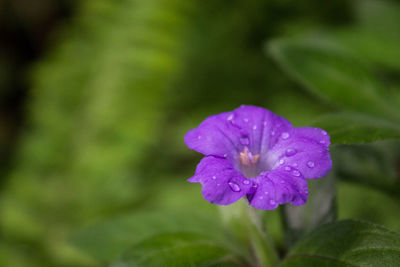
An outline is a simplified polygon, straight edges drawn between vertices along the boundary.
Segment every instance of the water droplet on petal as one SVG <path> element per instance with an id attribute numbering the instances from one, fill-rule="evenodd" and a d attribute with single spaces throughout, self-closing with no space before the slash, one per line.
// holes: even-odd
<path id="1" fill-rule="evenodd" d="M 296 149 L 290 148 L 289 147 L 286 151 L 286 156 L 289 157 L 295 155 L 297 153 Z"/>
<path id="2" fill-rule="evenodd" d="M 266 192 L 263 193 L 266 195 L 268 195 L 270 193 L 266 191 Z"/>
<path id="3" fill-rule="evenodd" d="M 325 144 L 325 140 L 320 140 L 322 141 L 318 141 L 320 142 L 318 143 Z"/>
<path id="4" fill-rule="evenodd" d="M 271 132 L 271 136 L 274 136 L 275 135 L 275 131 L 272 130 Z"/>
<path id="5" fill-rule="evenodd" d="M 279 162 L 280 165 L 284 164 L 286 162 L 282 159 L 280 159 Z"/>
<path id="6" fill-rule="evenodd" d="M 253 130 L 256 130 L 257 129 L 257 125 L 254 125 L 253 128 Z"/>
<path id="7" fill-rule="evenodd" d="M 212 179 L 215 180 L 216 178 L 216 176 L 212 176 Z"/>
<path id="8" fill-rule="evenodd" d="M 240 143 L 243 145 L 249 145 L 249 138 L 247 137 L 243 137 L 241 138 L 240 139 Z"/>
<path id="9" fill-rule="evenodd" d="M 263 196 L 260 196 L 259 199 L 263 199 Z"/>
<path id="10" fill-rule="evenodd" d="M 227 156 L 227 154 L 222 155 L 226 158 Z"/>
<path id="11" fill-rule="evenodd" d="M 325 136 L 327 135 L 327 132 L 323 130 L 321 130 L 321 134 Z"/>
<path id="12" fill-rule="evenodd" d="M 253 188 L 257 188 L 259 186 L 257 184 L 253 184 L 252 186 Z"/>
<path id="13" fill-rule="evenodd" d="M 283 132 L 281 136 L 283 140 L 284 139 L 288 139 L 290 137 L 289 133 L 285 132 Z"/>
<path id="14" fill-rule="evenodd" d="M 243 183 L 244 184 L 246 185 L 250 184 L 250 181 L 248 180 L 244 180 Z"/>
<path id="15" fill-rule="evenodd" d="M 265 120 L 263 123 L 264 126 L 267 126 L 267 122 Z"/>
<path id="16" fill-rule="evenodd" d="M 220 186 L 219 182 L 217 185 L 218 186 Z"/>
<path id="17" fill-rule="evenodd" d="M 280 183 L 284 184 L 286 182 L 283 180 L 281 180 Z"/>
<path id="18" fill-rule="evenodd" d="M 297 170 L 293 170 L 292 175 L 298 177 L 302 174 Z"/>
<path id="19" fill-rule="evenodd" d="M 290 171 L 291 169 L 291 167 L 289 166 L 285 166 L 284 169 L 286 171 Z"/>
<path id="20" fill-rule="evenodd" d="M 276 204 L 275 200 L 271 199 L 269 202 L 271 205 L 275 205 Z"/>
<path id="21" fill-rule="evenodd" d="M 309 168 L 313 168 L 315 165 L 316 164 L 312 161 L 308 161 L 307 164 L 307 165 Z"/>
<path id="22" fill-rule="evenodd" d="M 248 118 L 244 118 L 243 120 L 247 123 L 248 122 Z"/>
<path id="23" fill-rule="evenodd" d="M 293 163 L 292 165 L 293 167 L 297 167 L 299 165 L 297 163 Z"/>
<path id="24" fill-rule="evenodd" d="M 233 182 L 230 182 L 228 183 L 230 187 L 232 190 L 232 191 L 237 192 L 239 192 L 241 190 L 238 184 L 237 184 Z"/>
<path id="25" fill-rule="evenodd" d="M 201 139 L 203 137 L 200 135 L 199 134 L 198 139 Z"/>
<path id="26" fill-rule="evenodd" d="M 229 121 L 233 119 L 233 114 L 232 114 L 228 116 L 227 120 Z"/>
<path id="27" fill-rule="evenodd" d="M 307 190 L 305 190 L 304 193 L 307 194 L 310 192 Z"/>

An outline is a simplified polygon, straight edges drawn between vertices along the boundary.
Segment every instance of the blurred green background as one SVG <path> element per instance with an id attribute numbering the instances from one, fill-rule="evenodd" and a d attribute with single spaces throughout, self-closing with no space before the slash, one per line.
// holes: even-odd
<path id="1" fill-rule="evenodd" d="M 369 91 L 339 91 L 346 78 L 340 72 L 332 74 L 337 84 L 314 71 L 309 77 L 318 78 L 317 85 L 332 86 L 336 102 L 309 88 L 306 81 L 299 79 L 282 59 L 279 40 L 309 40 L 343 48 L 354 56 L 373 79 L 380 83 L 379 94 L 399 108 L 400 101 L 400 1 L 344 0 L 324 2 L 313 0 L 301 1 L 279 0 L 88 0 L 84 1 L 60 0 L 7 0 L 0 3 L 0 160 L 0 266 L 101 266 L 119 257 L 126 246 L 131 246 L 162 230 L 185 229 L 197 231 L 207 231 L 194 223 L 203 223 L 209 233 L 219 230 L 211 222 L 219 216 L 218 208 L 202 199 L 199 185 L 186 182 L 201 156 L 187 149 L 183 141 L 183 135 L 209 115 L 233 109 L 242 104 L 258 105 L 284 116 L 296 126 L 314 125 L 322 115 L 354 108 L 365 113 L 378 114 L 395 120 L 400 117 L 384 109 L 385 105 L 374 107 L 368 104 Z M 347 141 L 346 134 L 338 134 L 331 149 L 334 162 L 333 176 L 337 180 L 336 193 L 338 217 L 366 219 L 400 231 L 400 142 L 392 140 L 353 145 L 342 143 L 359 143 L 357 137 Z M 278 210 L 267 213 L 272 236 L 283 248 L 283 239 Z M 356 75 L 355 84 L 364 82 L 352 65 L 338 65 L 344 72 Z M 321 65 L 336 60 L 319 54 L 318 47 L 311 51 Z M 310 66 L 302 58 L 306 52 L 288 58 L 298 57 L 298 65 L 305 70 Z M 383 140 L 377 131 L 376 138 L 361 141 Z"/>

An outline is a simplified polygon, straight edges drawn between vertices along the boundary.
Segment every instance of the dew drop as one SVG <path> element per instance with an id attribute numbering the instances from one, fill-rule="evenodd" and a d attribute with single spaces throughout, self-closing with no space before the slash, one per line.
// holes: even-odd
<path id="1" fill-rule="evenodd" d="M 200 135 L 199 134 L 198 139 L 201 139 L 203 137 Z"/>
<path id="2" fill-rule="evenodd" d="M 227 120 L 229 121 L 233 119 L 233 114 L 232 114 L 228 116 Z"/>
<path id="3" fill-rule="evenodd" d="M 284 159 L 280 159 L 279 162 L 280 166 L 281 165 L 285 163 Z"/>
<path id="4" fill-rule="evenodd" d="M 232 191 L 237 192 L 241 191 L 241 190 L 238 184 L 237 184 L 233 182 L 230 182 L 228 183 L 230 187 L 232 190 Z"/>
<path id="5" fill-rule="evenodd" d="M 260 196 L 259 199 L 263 199 L 263 196 Z"/>
<path id="6" fill-rule="evenodd" d="M 291 169 L 291 167 L 289 166 L 285 166 L 284 169 L 286 171 L 290 171 Z"/>
<path id="7" fill-rule="evenodd" d="M 293 167 L 297 167 L 299 165 L 297 163 L 293 163 L 292 165 Z"/>
<path id="8" fill-rule="evenodd" d="M 307 190 L 305 190 L 304 193 L 307 194 L 310 192 Z"/>
<path id="9" fill-rule="evenodd" d="M 220 186 L 219 182 L 217 185 L 218 186 Z"/>
<path id="10" fill-rule="evenodd" d="M 296 149 L 288 148 L 286 151 L 286 156 L 289 157 L 295 155 L 297 153 Z"/>
<path id="11" fill-rule="evenodd" d="M 270 193 L 266 191 L 266 192 L 263 193 L 266 195 L 268 195 Z"/>
<path id="12" fill-rule="evenodd" d="M 282 180 L 279 182 L 283 184 L 286 182 Z"/>
<path id="13" fill-rule="evenodd" d="M 216 178 L 216 176 L 212 176 L 212 179 L 215 180 Z"/>
<path id="14" fill-rule="evenodd" d="M 325 144 L 325 140 L 322 140 L 318 142 L 321 144 Z"/>
<path id="15" fill-rule="evenodd" d="M 271 199 L 269 202 L 271 205 L 275 205 L 276 204 L 275 200 Z"/>
<path id="16" fill-rule="evenodd" d="M 250 181 L 248 180 L 244 180 L 243 183 L 244 184 L 246 185 L 250 184 Z"/>
<path id="17" fill-rule="evenodd" d="M 272 130 L 271 132 L 271 136 L 274 136 L 275 135 L 275 131 Z"/>
<path id="18" fill-rule="evenodd" d="M 227 154 L 222 155 L 224 156 L 225 159 L 227 156 Z"/>
<path id="19" fill-rule="evenodd" d="M 263 123 L 264 126 L 267 126 L 267 122 L 265 120 Z"/>
<path id="20" fill-rule="evenodd" d="M 307 165 L 309 168 L 314 168 L 315 167 L 315 163 L 313 161 L 309 161 L 308 160 Z"/>
<path id="21" fill-rule="evenodd" d="M 327 132 L 323 130 L 321 130 L 321 134 L 325 136 L 327 135 Z"/>
<path id="22" fill-rule="evenodd" d="M 293 176 L 299 177 L 301 174 L 298 170 L 293 170 L 292 175 L 293 173 Z"/>
<path id="23" fill-rule="evenodd" d="M 257 129 L 257 126 L 255 124 L 252 129 L 255 130 Z"/>
<path id="24" fill-rule="evenodd" d="M 288 139 L 290 137 L 289 133 L 285 132 L 283 132 L 281 136 L 283 139 Z"/>
<path id="25" fill-rule="evenodd" d="M 244 118 L 243 120 L 247 123 L 249 121 L 248 118 Z"/>

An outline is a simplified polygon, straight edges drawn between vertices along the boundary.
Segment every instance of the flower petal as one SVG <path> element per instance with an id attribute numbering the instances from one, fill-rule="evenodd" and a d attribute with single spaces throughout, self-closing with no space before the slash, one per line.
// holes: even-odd
<path id="1" fill-rule="evenodd" d="M 253 154 L 260 154 L 262 158 L 272 146 L 273 147 L 278 140 L 280 135 L 284 132 L 289 131 L 292 127 L 290 123 L 285 119 L 263 108 L 243 105 L 232 112 L 223 113 L 209 117 L 196 128 L 188 132 L 185 137 L 185 142 L 188 147 L 207 156 L 210 155 L 235 159 L 240 152 L 247 146 Z"/>
<path id="2" fill-rule="evenodd" d="M 292 127 L 291 123 L 285 119 L 263 108 L 243 105 L 232 112 L 235 115 L 233 116 L 232 123 L 238 127 L 241 131 L 242 139 L 246 136 L 248 137 L 248 144 L 250 151 L 254 154 L 265 154 L 270 148 L 274 146 L 282 132 L 289 131 Z M 241 145 L 247 145 L 243 141 Z"/>
<path id="3" fill-rule="evenodd" d="M 280 138 L 274 147 L 268 152 L 268 160 L 272 166 L 272 169 L 280 168 L 283 166 L 289 166 L 297 168 L 305 178 L 310 179 L 320 178 L 326 175 L 332 167 L 332 162 L 329 154 L 330 136 L 323 130 L 318 128 L 304 127 L 302 128 L 293 128 L 289 133 L 287 138 Z"/>
<path id="4" fill-rule="evenodd" d="M 212 156 L 207 156 L 202 159 L 198 165 L 194 176 L 188 180 L 191 182 L 198 182 L 202 184 L 202 193 L 205 199 L 210 202 L 221 205 L 226 205 L 234 203 L 248 193 L 253 184 L 251 180 L 246 178 L 239 172 L 234 169 L 230 161 L 225 159 Z"/>
<path id="5" fill-rule="evenodd" d="M 231 120 L 233 116 L 233 112 L 226 112 L 218 115 L 210 116 L 196 128 L 188 132 L 185 136 L 185 143 L 189 148 L 207 156 L 212 155 L 221 157 L 225 157 L 229 155 L 236 155 L 238 152 L 240 132 L 237 128 L 232 125 Z"/>
<path id="6" fill-rule="evenodd" d="M 308 195 L 307 184 L 306 180 L 301 175 L 297 176 L 299 172 L 292 168 L 289 172 L 282 169 L 261 173 L 258 177 L 253 178 L 253 181 L 257 188 L 253 193 L 248 195 L 249 203 L 252 206 L 258 209 L 269 210 L 276 209 L 279 204 L 291 203 L 296 206 L 302 205 L 306 203 Z"/>

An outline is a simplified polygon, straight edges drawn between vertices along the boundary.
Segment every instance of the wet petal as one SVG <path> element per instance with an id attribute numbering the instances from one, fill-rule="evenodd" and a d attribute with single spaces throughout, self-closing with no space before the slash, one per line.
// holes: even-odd
<path id="1" fill-rule="evenodd" d="M 212 155 L 221 157 L 225 157 L 229 155 L 235 156 L 238 153 L 240 133 L 238 128 L 232 125 L 231 120 L 233 116 L 233 112 L 226 112 L 218 115 L 210 116 L 196 128 L 188 132 L 185 136 L 185 143 L 189 148 L 207 156 Z"/>
<path id="2" fill-rule="evenodd" d="M 232 123 L 238 127 L 241 131 L 242 137 L 247 135 L 248 139 L 249 147 L 253 154 L 265 154 L 270 148 L 274 146 L 281 134 L 286 131 L 289 131 L 292 127 L 289 121 L 263 108 L 243 105 L 232 112 L 235 115 L 233 116 Z"/>
<path id="3" fill-rule="evenodd" d="M 207 156 L 211 155 L 223 157 L 227 156 L 233 159 L 247 146 L 253 154 L 260 154 L 261 157 L 266 154 L 269 149 L 275 145 L 278 141 L 281 134 L 288 131 L 292 128 L 291 124 L 285 119 L 263 108 L 243 105 L 232 112 L 228 112 L 217 115 L 211 116 L 204 121 L 196 128 L 188 132 L 185 137 L 185 142 L 188 147 Z"/>
<path id="4" fill-rule="evenodd" d="M 257 209 L 270 210 L 277 208 L 278 205 L 288 203 L 298 206 L 306 203 L 308 195 L 307 184 L 306 180 L 293 168 L 289 171 L 285 171 L 284 168 L 262 173 L 257 177 L 253 179 L 254 184 L 257 185 L 257 189 L 247 196 L 249 200 L 249 204 Z"/>
<path id="5" fill-rule="evenodd" d="M 212 156 L 207 156 L 202 159 L 198 165 L 194 176 L 188 180 L 191 182 L 199 182 L 202 186 L 202 193 L 205 199 L 212 203 L 223 205 L 232 204 L 247 194 L 252 186 L 252 181 L 246 178 L 239 172 L 234 169 L 233 166 L 229 160 Z"/>
<path id="6" fill-rule="evenodd" d="M 288 134 L 288 139 L 281 138 L 273 148 L 268 152 L 268 160 L 272 166 L 272 169 L 280 168 L 284 166 L 289 166 L 297 168 L 305 178 L 310 179 L 320 178 L 326 175 L 332 167 L 332 162 L 330 157 L 328 148 L 330 144 L 330 139 L 328 134 L 323 130 L 318 128 L 304 127 L 302 128 L 293 128 Z"/>

